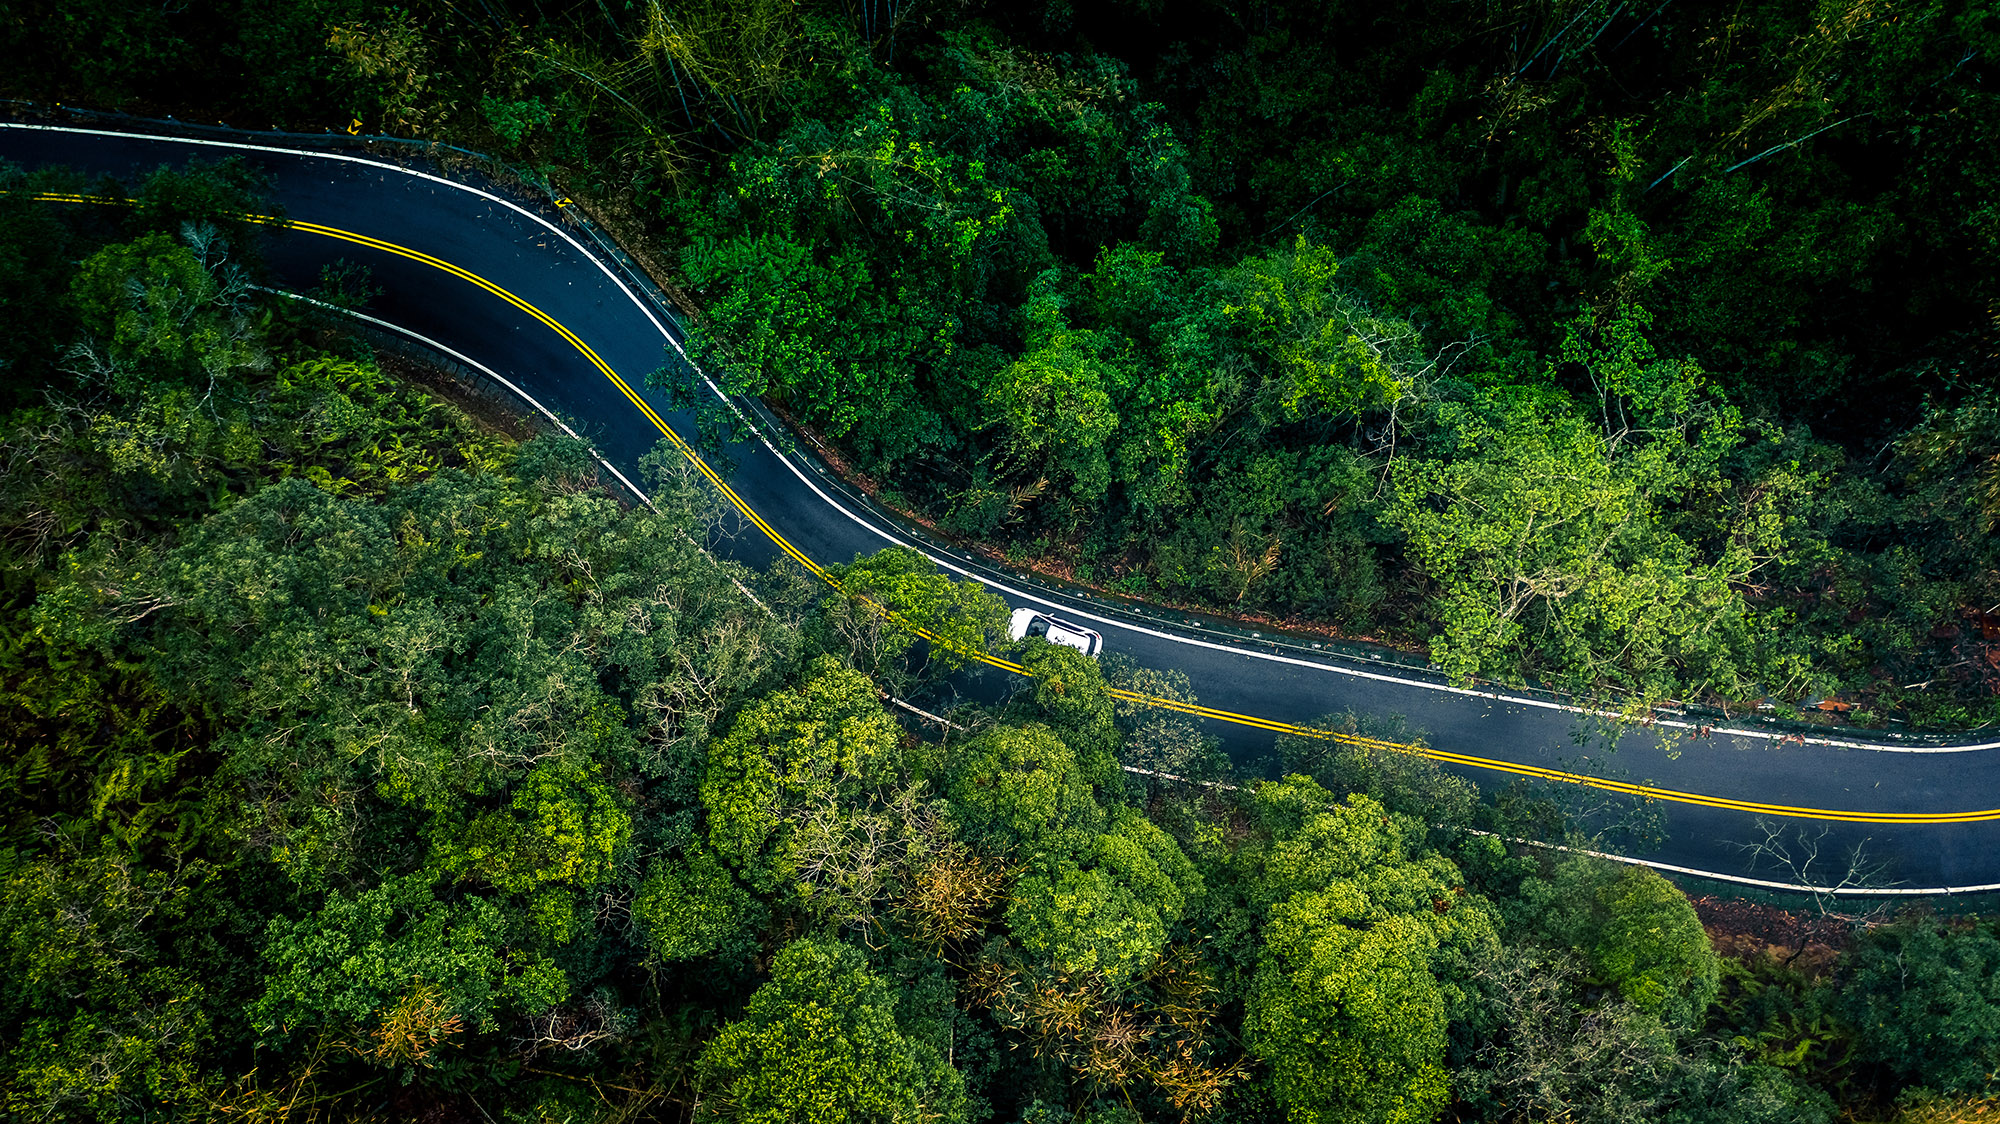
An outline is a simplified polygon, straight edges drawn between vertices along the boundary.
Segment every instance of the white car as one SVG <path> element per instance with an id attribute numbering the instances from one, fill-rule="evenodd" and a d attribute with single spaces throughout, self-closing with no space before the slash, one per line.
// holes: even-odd
<path id="1" fill-rule="evenodd" d="M 1101 652 L 1104 638 L 1097 631 L 1047 615 L 1030 608 L 1020 608 L 1012 613 L 1009 631 L 1010 638 L 1017 641 L 1030 637 L 1042 638 L 1050 642 L 1074 648 L 1093 658 Z"/>

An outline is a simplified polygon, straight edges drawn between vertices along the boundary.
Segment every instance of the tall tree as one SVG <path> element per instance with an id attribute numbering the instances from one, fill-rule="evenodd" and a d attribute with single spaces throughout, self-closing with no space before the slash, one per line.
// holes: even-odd
<path id="1" fill-rule="evenodd" d="M 963 1078 L 926 1043 L 910 1039 L 897 1023 L 893 993 L 852 946 L 803 938 L 786 946 L 771 963 L 771 978 L 752 995 L 743 1018 L 730 1024 L 703 1050 L 697 1069 L 703 1087 L 702 1116 L 750 1124 L 784 1124 L 799 1121 L 833 1124 L 929 1119 L 960 1122 L 965 1114 Z"/>

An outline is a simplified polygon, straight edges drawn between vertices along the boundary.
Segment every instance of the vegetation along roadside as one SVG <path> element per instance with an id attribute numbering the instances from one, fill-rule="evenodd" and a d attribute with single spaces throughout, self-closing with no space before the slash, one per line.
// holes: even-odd
<path id="1" fill-rule="evenodd" d="M 1477 793 L 1420 760 L 1283 742 L 1268 771 L 1223 761 L 1183 717 L 1119 705 L 1107 686 L 1186 695 L 1170 674 L 1007 641 L 998 603 L 890 551 L 844 567 L 845 587 L 1035 667 L 1011 694 L 908 725 L 885 694 L 942 711 L 953 662 L 790 571 L 744 571 L 706 553 L 711 500 L 658 457 L 652 510 L 618 504 L 580 444 L 481 427 L 258 280 L 254 177 L 229 164 L 128 183 L 134 209 L 37 207 L 27 192 L 79 186 L 55 173 L 0 172 L 0 530 L 9 542 L 0 598 L 0 793 L 0 1099 L 22 1119 L 1637 1121 L 1971 1120 L 1989 1112 L 2000 1051 L 2000 935 L 1989 920 L 1912 913 L 1788 922 L 1702 908 L 1655 874 L 1502 840 L 1604 845 L 1548 792 Z M 648 239 L 702 307 L 700 354 L 734 388 L 779 401 L 927 519 L 1104 584 L 1418 641 L 1456 674 L 1535 679 L 1622 701 L 1844 697 L 1875 717 L 1971 728 L 1993 715 L 1994 445 L 1991 15 L 1976 6 L 1390 8 L 730 3 L 27 3 L 0 14 L 6 94 L 243 124 L 394 131 L 510 153 Z"/>

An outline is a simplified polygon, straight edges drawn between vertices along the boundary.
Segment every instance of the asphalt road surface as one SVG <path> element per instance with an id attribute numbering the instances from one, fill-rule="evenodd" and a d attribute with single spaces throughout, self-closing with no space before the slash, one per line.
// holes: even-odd
<path id="1" fill-rule="evenodd" d="M 1665 842 L 1623 857 L 1724 879 L 1797 883 L 1798 871 L 1751 860 L 1741 845 L 1781 828 L 1796 849 L 1815 840 L 1821 857 L 1803 875 L 1818 885 L 1837 880 L 1856 844 L 1882 865 L 1874 888 L 1903 892 L 2000 889 L 2000 744 L 1949 745 L 1917 739 L 1870 743 L 1860 735 L 1790 737 L 1779 729 L 1733 723 L 1696 739 L 1673 723 L 1578 739 L 1593 722 L 1553 700 L 1456 688 L 1416 668 L 1320 653 L 1298 643 L 1260 641 L 1082 602 L 908 536 L 804 462 L 753 440 L 730 449 L 728 484 L 767 525 L 803 555 L 829 565 L 903 541 L 994 587 L 1014 605 L 1035 604 L 1103 631 L 1108 649 L 1188 674 L 1202 704 L 1254 721 L 1210 720 L 1205 723 L 1240 760 L 1271 751 L 1270 723 L 1300 723 L 1339 710 L 1402 716 L 1438 750 L 1474 761 L 1447 765 L 1487 788 L 1540 768 L 1663 790 Z M 560 205 L 504 191 L 478 177 L 352 151 L 295 151 L 252 136 L 187 140 L 0 122 L 0 158 L 28 167 L 59 165 L 128 179 L 194 158 L 240 157 L 272 176 L 271 196 L 294 226 L 275 231 L 266 252 L 278 287 L 304 291 L 337 258 L 366 265 L 384 291 L 366 311 L 380 322 L 487 370 L 592 440 L 611 466 L 637 481 L 636 461 L 662 438 L 654 417 L 692 438 L 694 424 L 644 379 L 664 363 L 680 330 Z M 734 539 L 728 552 L 754 566 L 778 554 L 772 539 L 755 530 Z M 1601 791 L 1563 783 L 1553 787 L 1589 799 Z"/>

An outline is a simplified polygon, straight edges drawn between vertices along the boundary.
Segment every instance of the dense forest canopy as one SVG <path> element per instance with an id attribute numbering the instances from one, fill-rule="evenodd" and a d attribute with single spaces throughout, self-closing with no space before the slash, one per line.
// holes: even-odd
<path id="1" fill-rule="evenodd" d="M 1832 695 L 1859 721 L 1966 727 L 1993 718 L 1998 430 L 1991 388 L 2000 377 L 1994 12 L 1981 3 L 1641 4 L 1583 2 L 1221 5 L 1202 0 L 1024 4 L 614 0 L 574 5 L 457 0 L 393 7 L 329 0 L 278 6 L 244 0 L 155 9 L 112 3 L 25 4 L 6 30 L 14 95 L 272 126 L 413 134 L 495 152 L 592 203 L 697 309 L 702 358 L 734 388 L 783 403 L 884 485 L 887 500 L 1012 556 L 1121 593 L 1260 615 L 1424 648 L 1451 673 L 1589 690 L 1633 710 L 1666 698 L 1793 707 Z"/>
<path id="2" fill-rule="evenodd" d="M 258 177 L 232 162 L 114 184 L 0 167 L 0 799 L 0 1107 L 19 1119 L 962 1121 L 1617 1122 L 1955 1121 L 1990 1112 L 2000 1057 L 2000 929 L 1979 918 L 1791 918 L 1782 934 L 1713 940 L 1685 893 L 1654 873 L 1520 840 L 1586 847 L 1645 809 L 1580 810 L 1529 786 L 1482 795 L 1423 760 L 1295 735 L 1266 763 L 1230 763 L 1186 716 L 1111 692 L 1192 700 L 1184 677 L 1005 636 L 1005 605 L 897 550 L 839 565 L 840 588 L 714 558 L 715 500 L 669 450 L 648 459 L 649 506 L 621 503 L 579 441 L 510 436 L 397 378 L 333 317 L 261 290 Z M 171 5 L 25 0 L 0 13 L 0 91 L 19 98 L 284 128 L 399 133 L 491 151 L 581 199 L 690 302 L 704 364 L 832 439 L 899 504 L 969 538 L 1112 588 L 1423 644 L 1452 673 L 1544 681 L 1625 701 L 1848 695 L 1860 717 L 1970 726 L 1994 716 L 2000 452 L 1994 61 L 2000 18 L 1979 5 L 1064 3 L 208 0 Z M 1029 667 L 981 704 L 951 704 L 960 661 L 886 624 L 871 602 Z M 1377 716 L 1331 715 L 1325 729 L 1421 740 Z M 366 298 L 366 281 L 333 273 L 317 296 L 335 306 Z M 43 204 L 48 190 L 130 197 L 124 208 Z"/>

